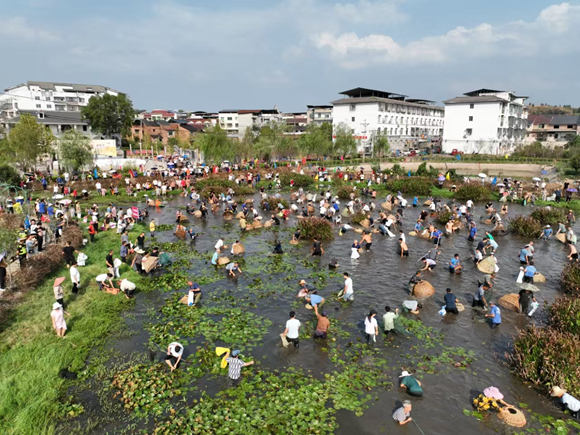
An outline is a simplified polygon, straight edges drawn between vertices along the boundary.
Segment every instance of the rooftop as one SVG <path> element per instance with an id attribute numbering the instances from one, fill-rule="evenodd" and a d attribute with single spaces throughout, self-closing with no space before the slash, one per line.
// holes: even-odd
<path id="1" fill-rule="evenodd" d="M 88 125 L 89 123 L 81 118 L 81 112 L 51 111 L 35 111 L 19 110 L 19 115 L 4 121 L 8 124 L 15 124 L 19 122 L 21 114 L 28 114 L 34 116 L 39 124 L 52 125 L 58 124 L 59 125 L 63 124 Z M 39 113 L 42 113 L 43 117 L 38 117 Z"/>
<path id="2" fill-rule="evenodd" d="M 100 85 L 79 84 L 58 82 L 29 81 L 27 83 L 27 87 L 36 86 L 42 89 L 56 91 L 56 86 L 70 88 L 71 91 L 92 93 L 103 92 L 110 90 L 114 92 L 118 92 L 111 88 Z"/>
<path id="3" fill-rule="evenodd" d="M 400 94 L 391 92 L 382 91 L 359 87 L 350 90 L 344 91 L 339 94 L 345 95 L 351 98 L 376 97 L 388 99 L 404 99 L 408 96 Z"/>
<path id="4" fill-rule="evenodd" d="M 377 102 L 394 103 L 407 106 L 423 108 L 431 108 L 443 110 L 443 108 L 438 106 L 427 106 L 424 104 L 416 103 L 408 101 L 391 99 L 376 97 L 363 97 L 359 98 L 345 98 L 337 100 L 330 102 L 334 105 L 343 105 L 355 103 L 373 103 Z"/>
<path id="5" fill-rule="evenodd" d="M 443 101 L 444 104 L 459 104 L 480 103 L 487 103 L 504 102 L 508 102 L 509 100 L 493 95 L 483 95 L 481 96 L 473 96 L 457 97 L 447 100 Z"/>

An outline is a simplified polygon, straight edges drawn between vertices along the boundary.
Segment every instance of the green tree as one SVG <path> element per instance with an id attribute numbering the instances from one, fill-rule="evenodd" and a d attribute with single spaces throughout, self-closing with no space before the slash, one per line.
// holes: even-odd
<path id="1" fill-rule="evenodd" d="M 27 114 L 21 114 L 18 124 L 10 131 L 7 146 L 2 149 L 3 157 L 21 165 L 24 168 L 34 167 L 41 156 L 51 151 L 54 141 L 54 137 L 48 127 L 38 124 L 34 116 Z"/>
<path id="2" fill-rule="evenodd" d="M 206 162 L 218 163 L 227 160 L 232 160 L 235 155 L 235 151 L 231 140 L 227 135 L 226 131 L 222 129 L 219 125 L 215 125 L 196 137 L 195 144 L 202 153 Z"/>
<path id="3" fill-rule="evenodd" d="M 275 122 L 271 122 L 262 128 L 255 145 L 256 152 L 260 158 L 267 160 L 272 158 L 273 156 L 284 157 L 296 155 L 297 150 L 297 146 L 294 139 L 286 134 L 289 129 L 287 125 Z"/>
<path id="4" fill-rule="evenodd" d="M 15 186 L 19 185 L 21 178 L 18 172 L 15 168 L 8 164 L 2 164 L 0 167 L 0 183 L 4 183 Z"/>
<path id="5" fill-rule="evenodd" d="M 305 133 L 300 136 L 299 143 L 299 148 L 303 155 L 320 157 L 328 155 L 332 153 L 333 146 L 332 139 L 332 125 L 329 123 L 324 123 L 319 125 L 313 124 L 309 125 Z"/>
<path id="6" fill-rule="evenodd" d="M 334 145 L 333 149 L 335 154 L 346 156 L 347 155 L 355 153 L 357 150 L 357 141 L 353 136 L 353 132 L 345 123 L 341 123 L 335 128 L 334 133 Z"/>
<path id="7" fill-rule="evenodd" d="M 102 96 L 97 95 L 90 98 L 87 106 L 81 108 L 82 117 L 90 123 L 92 130 L 109 137 L 116 135 L 129 136 L 134 119 L 134 111 L 131 100 L 124 94 L 120 94 L 116 96 L 106 94 Z"/>
<path id="8" fill-rule="evenodd" d="M 236 156 L 247 160 L 254 157 L 255 149 L 256 135 L 252 129 L 253 128 L 247 127 L 242 140 L 234 144 L 236 151 Z"/>
<path id="9" fill-rule="evenodd" d="M 93 161 L 93 155 L 89 138 L 78 131 L 73 129 L 66 131 L 59 140 L 58 146 L 59 166 L 62 170 L 66 169 L 66 170 L 75 172 L 92 163 Z"/>
<path id="10" fill-rule="evenodd" d="M 383 135 L 380 135 L 376 137 L 375 138 L 373 146 L 373 153 L 376 153 L 375 152 L 380 156 L 382 156 L 388 153 L 390 148 L 389 142 L 387 137 Z"/>

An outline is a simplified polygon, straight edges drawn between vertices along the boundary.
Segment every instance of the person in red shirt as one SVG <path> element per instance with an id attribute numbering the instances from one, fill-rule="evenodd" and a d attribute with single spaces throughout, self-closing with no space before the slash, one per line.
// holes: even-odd
<path id="1" fill-rule="evenodd" d="M 75 188 L 72 193 L 73 198 L 76 200 L 77 198 L 78 193 L 76 189 L 77 188 Z"/>
<path id="2" fill-rule="evenodd" d="M 96 231 L 95 230 L 94 225 L 90 224 L 88 230 L 90 237 L 91 244 L 92 242 L 93 244 Z"/>

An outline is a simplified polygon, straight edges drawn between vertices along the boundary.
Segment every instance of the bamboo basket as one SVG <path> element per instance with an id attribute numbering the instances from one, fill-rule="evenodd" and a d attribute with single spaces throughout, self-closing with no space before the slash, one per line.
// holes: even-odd
<path id="1" fill-rule="evenodd" d="M 566 237 L 564 233 L 560 233 L 555 236 L 556 239 L 565 244 L 566 242 Z"/>
<path id="2" fill-rule="evenodd" d="M 413 291 L 413 295 L 418 298 L 425 298 L 433 296 L 435 294 L 435 290 L 433 286 L 429 283 L 426 281 L 421 281 L 414 286 Z"/>
<path id="3" fill-rule="evenodd" d="M 202 217 L 202 212 L 199 210 L 195 210 L 197 211 L 194 211 L 193 215 L 198 218 Z"/>
<path id="4" fill-rule="evenodd" d="M 262 226 L 263 226 L 261 222 L 257 220 L 255 220 L 252 225 L 252 229 L 255 229 L 262 228 Z"/>
<path id="5" fill-rule="evenodd" d="M 229 212 L 224 212 L 223 215 L 222 214 L 224 220 L 232 220 L 234 216 L 233 213 Z"/>
<path id="6" fill-rule="evenodd" d="M 507 424 L 514 427 L 523 427 L 527 424 L 525 416 L 522 411 L 510 405 L 500 409 L 497 416 Z"/>
<path id="7" fill-rule="evenodd" d="M 365 228 L 369 228 L 370 224 L 370 221 L 368 219 L 364 219 L 364 220 L 360 222 L 360 225 L 364 227 Z"/>
<path id="8" fill-rule="evenodd" d="M 488 274 L 493 274 L 495 271 L 495 263 L 494 259 L 490 256 L 482 260 L 477 266 L 478 269 L 482 272 Z"/>
<path id="9" fill-rule="evenodd" d="M 185 230 L 181 229 L 180 229 L 175 232 L 175 236 L 183 240 L 185 240 L 185 236 L 186 236 Z"/>
<path id="10" fill-rule="evenodd" d="M 539 273 L 535 274 L 533 279 L 534 281 L 534 283 L 544 283 L 546 282 L 546 278 L 543 274 Z"/>
<path id="11" fill-rule="evenodd" d="M 238 219 L 240 219 L 244 218 L 244 213 L 242 212 L 238 212 L 235 217 Z"/>
<path id="12" fill-rule="evenodd" d="M 263 224 L 264 229 L 265 228 L 267 228 L 272 227 L 273 223 L 271 220 L 269 220 L 267 221 Z"/>
<path id="13" fill-rule="evenodd" d="M 295 240 L 291 240 L 288 242 L 292 245 L 298 245 L 299 243 L 299 241 Z"/>
<path id="14" fill-rule="evenodd" d="M 507 309 L 514 312 L 519 313 L 519 295 L 517 294 L 510 294 L 502 296 L 498 301 L 498 304 Z"/>
<path id="15" fill-rule="evenodd" d="M 313 214 L 315 211 L 314 207 L 310 205 L 308 205 L 307 208 L 307 210 L 309 214 Z"/>
<path id="16" fill-rule="evenodd" d="M 182 215 L 181 217 L 180 215 L 180 223 L 187 223 L 189 222 L 189 218 L 186 216 Z"/>
<path id="17" fill-rule="evenodd" d="M 142 267 L 145 272 L 148 273 L 155 268 L 160 258 L 156 257 L 147 257 L 147 259 L 142 263 Z"/>
<path id="18" fill-rule="evenodd" d="M 427 200 L 422 204 L 427 207 L 431 205 L 433 203 L 431 202 L 433 201 Z"/>
<path id="19" fill-rule="evenodd" d="M 227 257 L 220 257 L 217 262 L 219 266 L 220 265 L 225 265 L 229 263 L 230 261 L 231 260 Z"/>
<path id="20" fill-rule="evenodd" d="M 381 206 L 384 210 L 389 211 L 391 211 L 392 207 L 391 203 L 389 202 L 385 202 L 381 204 Z"/>
<path id="21" fill-rule="evenodd" d="M 233 254 L 235 255 L 239 255 L 245 253 L 245 247 L 240 243 L 239 243 L 234 246 L 233 247 Z"/>

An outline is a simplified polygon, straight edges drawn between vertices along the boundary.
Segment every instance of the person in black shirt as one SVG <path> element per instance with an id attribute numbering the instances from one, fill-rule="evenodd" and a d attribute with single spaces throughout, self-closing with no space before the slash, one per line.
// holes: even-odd
<path id="1" fill-rule="evenodd" d="M 106 257 L 106 265 L 109 273 L 113 275 L 114 275 L 114 267 L 113 250 L 112 251 L 111 249 Z"/>
<path id="2" fill-rule="evenodd" d="M 275 254 L 283 254 L 283 251 L 281 246 L 281 242 L 277 240 L 276 242 L 275 240 L 275 246 L 273 252 Z"/>
<path id="3" fill-rule="evenodd" d="M 67 267 L 71 265 L 76 262 L 74 255 L 75 251 L 77 253 L 79 252 L 73 247 L 71 245 L 70 241 L 67 241 L 65 246 L 62 250 L 65 262 L 67 263 Z"/>
<path id="4" fill-rule="evenodd" d="M 145 234 L 143 231 L 137 238 L 137 246 L 142 249 L 144 249 L 145 238 Z"/>
<path id="5" fill-rule="evenodd" d="M 446 304 L 445 309 L 445 311 L 449 313 L 458 314 L 458 310 L 456 304 L 458 301 L 450 288 L 446 288 L 446 294 L 444 298 Z"/>
<path id="6" fill-rule="evenodd" d="M 280 225 L 280 221 L 278 217 L 273 214 L 271 215 L 271 219 L 274 225 Z"/>
<path id="7" fill-rule="evenodd" d="M 323 249 L 321 248 L 321 244 L 315 237 L 314 240 L 312 249 L 311 254 L 313 256 L 321 256 L 323 253 Z"/>

